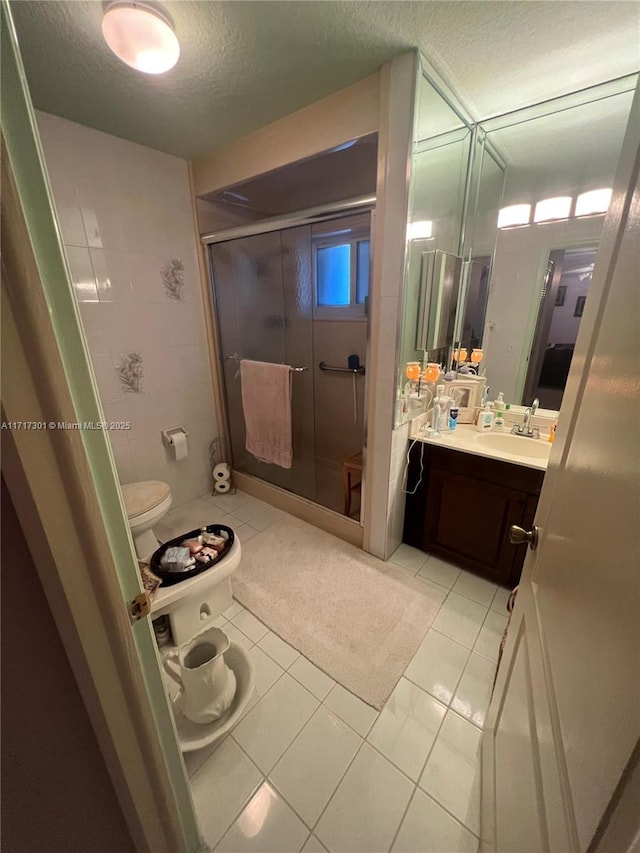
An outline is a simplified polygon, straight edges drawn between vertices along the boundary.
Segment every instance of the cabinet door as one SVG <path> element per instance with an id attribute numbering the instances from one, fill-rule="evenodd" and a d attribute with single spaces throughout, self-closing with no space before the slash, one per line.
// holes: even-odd
<path id="1" fill-rule="evenodd" d="M 424 549 L 465 566 L 498 583 L 509 584 L 518 571 L 513 561 L 522 562 L 520 553 L 509 541 L 509 529 L 512 524 L 522 524 L 528 495 L 523 492 L 434 467 L 431 472 L 427 502 L 423 545 Z"/>

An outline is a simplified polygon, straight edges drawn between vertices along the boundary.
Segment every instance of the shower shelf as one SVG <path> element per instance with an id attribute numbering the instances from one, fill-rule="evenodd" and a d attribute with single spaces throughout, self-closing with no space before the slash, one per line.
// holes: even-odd
<path id="1" fill-rule="evenodd" d="M 356 374 L 365 375 L 365 367 L 366 366 L 362 365 L 357 368 L 352 368 L 338 367 L 327 365 L 323 360 L 319 364 L 319 370 L 326 372 L 336 372 L 352 374 Z"/>

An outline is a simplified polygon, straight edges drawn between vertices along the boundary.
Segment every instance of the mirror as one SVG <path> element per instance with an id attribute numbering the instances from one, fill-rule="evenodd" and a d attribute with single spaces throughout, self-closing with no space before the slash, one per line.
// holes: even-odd
<path id="1" fill-rule="evenodd" d="M 481 123 L 479 129 L 484 135 L 483 149 L 473 168 L 481 172 L 492 171 L 499 155 L 506 163 L 502 211 L 517 205 L 530 205 L 525 222 L 509 224 L 500 219 L 492 201 L 490 214 L 477 208 L 469 213 L 467 249 L 473 263 L 486 264 L 492 246 L 488 288 L 485 274 L 477 269 L 470 273 L 461 312 L 460 338 L 466 347 L 482 346 L 491 399 L 501 391 L 509 403 L 528 405 L 538 396 L 542 408 L 559 409 L 596 256 L 606 203 L 594 204 L 598 196 L 586 197 L 588 192 L 612 187 L 636 80 L 634 76 Z"/>
<path id="2" fill-rule="evenodd" d="M 421 75 L 417 100 L 403 300 L 403 322 L 398 368 L 396 427 L 422 411 L 419 399 L 424 380 L 408 381 L 405 368 L 408 362 L 452 364 L 453 345 L 459 342 L 466 351 L 483 350 L 479 373 L 486 373 L 490 400 L 502 393 L 514 410 L 538 397 L 542 408 L 556 411 L 560 406 L 595 263 L 598 244 L 637 80 L 636 74 L 471 125 L 425 74 Z M 457 309 L 452 332 L 450 307 L 457 293 Z"/>
<path id="3" fill-rule="evenodd" d="M 430 351 L 445 349 L 453 340 L 458 300 L 460 289 L 462 261 L 460 257 L 438 250 L 421 253 L 420 299 L 418 315 L 418 326 L 416 342 L 416 350 Z"/>
<path id="4" fill-rule="evenodd" d="M 422 71 L 418 78 L 414 130 L 403 297 L 403 318 L 398 363 L 396 426 L 414 416 L 416 407 L 409 404 L 407 393 L 412 394 L 413 385 L 407 389 L 406 366 L 408 362 L 443 361 L 448 360 L 454 337 L 462 275 L 462 259 L 460 255 L 460 240 L 465 201 L 465 193 L 472 137 L 471 127 L 463 116 Z"/>

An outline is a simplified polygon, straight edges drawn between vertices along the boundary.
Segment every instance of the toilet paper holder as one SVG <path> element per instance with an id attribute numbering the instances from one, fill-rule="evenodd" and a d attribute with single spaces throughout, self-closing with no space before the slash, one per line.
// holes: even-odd
<path id="1" fill-rule="evenodd" d="M 176 427 L 161 431 L 162 438 L 165 445 L 170 448 L 174 446 L 174 442 L 173 437 L 183 433 L 186 439 L 189 437 L 189 434 L 183 426 Z"/>

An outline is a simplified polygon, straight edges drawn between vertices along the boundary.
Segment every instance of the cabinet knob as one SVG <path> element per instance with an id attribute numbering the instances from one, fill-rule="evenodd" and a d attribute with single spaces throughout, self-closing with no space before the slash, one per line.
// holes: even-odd
<path id="1" fill-rule="evenodd" d="M 534 525 L 532 529 L 528 531 L 517 525 L 512 525 L 510 529 L 509 537 L 511 544 L 521 544 L 528 543 L 530 550 L 535 550 L 538 543 L 538 534 L 539 528 Z"/>

